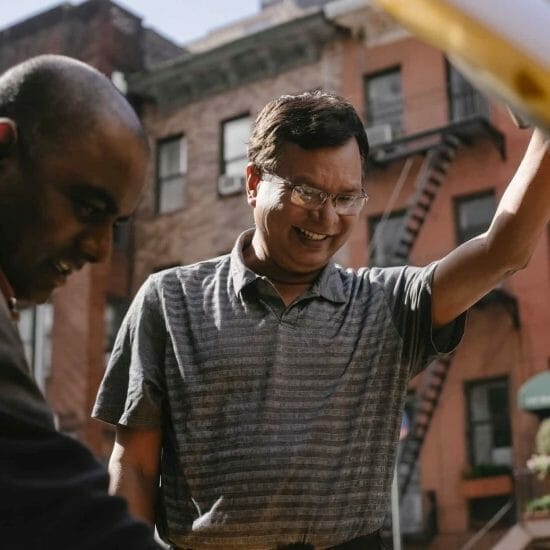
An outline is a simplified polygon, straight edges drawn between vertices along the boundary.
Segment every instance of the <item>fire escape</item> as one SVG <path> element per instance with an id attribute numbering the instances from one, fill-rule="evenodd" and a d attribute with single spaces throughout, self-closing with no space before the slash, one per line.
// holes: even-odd
<path id="1" fill-rule="evenodd" d="M 370 254 L 371 266 L 380 256 L 380 246 L 385 247 L 382 256 L 384 265 L 407 265 L 411 253 L 438 194 L 445 182 L 447 174 L 459 148 L 467 148 L 480 139 L 489 139 L 497 149 L 502 159 L 505 160 L 505 142 L 503 134 L 491 124 L 487 116 L 478 113 L 446 125 L 373 145 L 369 162 L 380 169 L 391 163 L 402 162 L 405 167 L 408 160 L 417 157 L 422 158 L 421 166 L 417 173 L 412 194 L 397 232 L 393 235 L 390 243 L 378 235 L 382 227 L 378 227 L 372 239 Z M 415 466 L 438 404 L 453 357 L 449 355 L 433 361 L 426 370 L 422 382 L 416 391 L 415 404 L 408 436 L 402 441 L 398 469 L 399 495 L 404 496 L 415 474 Z M 495 300 L 509 308 L 516 328 L 519 324 L 517 305 L 514 298 L 501 289 L 496 289 L 475 305 L 481 307 Z M 379 226 L 387 220 L 382 216 Z"/>

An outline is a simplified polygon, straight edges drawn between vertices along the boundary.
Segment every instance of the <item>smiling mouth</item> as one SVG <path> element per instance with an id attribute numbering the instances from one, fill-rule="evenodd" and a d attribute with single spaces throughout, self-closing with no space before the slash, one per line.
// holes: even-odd
<path id="1" fill-rule="evenodd" d="M 306 230 L 302 228 L 298 227 L 296 227 L 296 228 L 298 232 L 309 240 L 316 241 L 320 241 L 325 239 L 328 238 L 328 235 L 320 234 Z"/>

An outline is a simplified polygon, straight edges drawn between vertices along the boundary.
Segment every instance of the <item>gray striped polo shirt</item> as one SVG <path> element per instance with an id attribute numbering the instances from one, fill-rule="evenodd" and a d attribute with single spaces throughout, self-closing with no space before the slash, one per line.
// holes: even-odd
<path id="1" fill-rule="evenodd" d="M 162 538 L 177 547 L 199 549 L 274 549 L 279 544 L 306 541 L 321 549 L 380 529 L 387 507 L 402 410 L 409 378 L 424 367 L 437 352 L 448 352 L 458 343 L 463 329 L 463 318 L 436 333 L 431 330 L 431 282 L 436 263 L 424 268 L 379 268 L 352 270 L 329 263 L 309 290 L 287 308 L 267 279 L 246 268 L 241 251 L 253 234 L 247 231 L 239 238 L 231 254 L 152 275 L 137 294 L 121 328 L 93 413 L 96 418 L 133 427 L 163 427 L 163 445 L 157 526 Z"/>

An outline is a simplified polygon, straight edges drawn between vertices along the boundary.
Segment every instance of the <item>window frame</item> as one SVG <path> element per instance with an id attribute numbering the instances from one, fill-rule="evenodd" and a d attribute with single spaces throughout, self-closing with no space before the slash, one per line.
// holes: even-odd
<path id="1" fill-rule="evenodd" d="M 491 428 L 492 442 L 492 449 L 497 448 L 494 443 L 495 421 L 493 416 L 487 421 L 475 421 L 472 419 L 471 406 L 471 393 L 474 388 L 484 386 L 496 385 L 502 383 L 506 385 L 507 393 L 507 408 L 506 415 L 509 437 L 509 447 L 513 453 L 513 433 L 510 412 L 511 414 L 510 404 L 512 403 L 511 394 L 512 391 L 509 376 L 498 376 L 471 380 L 464 383 L 464 399 L 466 411 L 466 436 L 467 454 L 470 466 L 474 467 L 479 464 L 485 464 L 488 462 L 482 462 L 476 463 L 475 459 L 476 453 L 474 447 L 474 427 L 489 424 Z M 511 458 L 511 465 L 513 465 L 513 455 Z M 491 464 L 497 464 L 492 461 Z"/>
<path id="2" fill-rule="evenodd" d="M 188 158 L 186 159 L 186 170 L 181 172 L 175 173 L 161 178 L 160 173 L 160 165 L 162 145 L 179 140 L 181 146 L 185 142 L 186 157 L 188 157 L 188 148 L 186 135 L 183 133 L 177 133 L 156 140 L 156 154 L 155 177 L 155 213 L 158 215 L 167 215 L 185 208 L 185 189 L 187 181 L 188 165 Z M 161 201 L 162 185 L 164 181 L 170 178 L 175 178 L 177 175 L 181 178 L 182 193 L 181 204 L 176 208 L 169 210 L 161 210 Z M 181 156 L 180 158 L 180 167 L 181 165 Z"/>
<path id="3" fill-rule="evenodd" d="M 228 163 L 243 158 L 247 159 L 247 150 L 245 145 L 245 151 L 243 156 L 228 160 L 225 157 L 225 133 L 226 125 L 241 119 L 249 118 L 251 129 L 253 121 L 250 111 L 246 111 L 232 117 L 224 119 L 220 121 L 219 144 L 219 176 L 227 174 L 226 169 Z M 244 173 L 241 175 L 244 177 Z"/>
<path id="4" fill-rule="evenodd" d="M 377 226 L 380 222 L 384 215 L 383 213 L 381 214 L 368 215 L 367 220 L 367 226 L 369 245 L 369 259 L 372 258 L 372 246 Z M 407 208 L 402 208 L 390 212 L 387 219 L 391 219 L 400 218 L 405 221 L 407 213 Z M 375 262 L 371 266 L 383 267 L 390 264 L 380 264 Z"/>
<path id="5" fill-rule="evenodd" d="M 489 119 L 490 113 L 490 107 L 488 98 L 472 84 L 468 80 L 446 57 L 445 60 L 445 77 L 448 112 L 448 120 L 450 123 L 457 122 L 471 118 L 481 116 Z M 458 75 L 462 80 L 464 84 L 464 89 L 468 88 L 466 93 L 462 89 L 460 93 L 454 93 L 452 78 L 454 74 Z M 457 105 L 461 102 L 461 110 L 465 114 L 457 114 Z"/>
<path id="6" fill-rule="evenodd" d="M 381 70 L 368 73 L 363 76 L 364 117 L 366 127 L 371 127 L 386 124 L 391 126 L 394 137 L 398 137 L 404 135 L 404 114 L 405 112 L 404 105 L 403 80 L 401 64 L 397 64 L 385 68 Z M 376 118 L 373 118 L 369 93 L 369 82 L 374 79 L 383 77 L 397 72 L 401 85 L 401 89 L 399 105 L 398 116 L 399 124 L 394 124 L 393 117 L 387 117 L 387 120 L 381 121 L 376 121 Z"/>
<path id="7" fill-rule="evenodd" d="M 130 306 L 130 301 L 128 298 L 114 295 L 108 295 L 106 299 L 104 311 L 104 353 L 106 357 L 109 357 L 113 350 L 116 338 L 122 324 L 124 318 Z M 114 312 L 111 318 L 109 311 Z M 112 326 L 108 325 L 112 322 Z"/>
<path id="8" fill-rule="evenodd" d="M 489 223 L 487 226 L 488 229 L 497 207 L 497 200 L 495 188 L 487 189 L 464 195 L 453 197 L 453 206 L 455 230 L 455 241 L 457 245 L 463 244 L 475 236 L 481 233 L 476 233 L 467 238 L 462 238 L 465 236 L 462 232 L 460 220 L 460 207 L 466 203 L 473 200 L 492 196 L 495 208 L 490 217 Z"/>
<path id="9" fill-rule="evenodd" d="M 55 323 L 56 311 L 54 302 L 49 300 L 42 304 L 29 305 L 21 309 L 21 315 L 28 315 L 29 325 L 29 333 L 24 330 L 22 324 L 20 324 L 20 335 L 26 359 L 38 387 L 45 393 L 47 383 L 51 375 L 53 352 Z"/>

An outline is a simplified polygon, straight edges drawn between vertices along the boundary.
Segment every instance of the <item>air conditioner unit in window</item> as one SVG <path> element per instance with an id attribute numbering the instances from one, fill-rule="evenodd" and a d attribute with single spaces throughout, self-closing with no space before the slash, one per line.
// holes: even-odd
<path id="1" fill-rule="evenodd" d="M 240 175 L 233 175 L 221 174 L 218 179 L 218 192 L 220 196 L 228 196 L 240 193 L 244 191 L 245 187 L 245 177 Z"/>
<path id="2" fill-rule="evenodd" d="M 366 128 L 366 132 L 368 141 L 371 147 L 388 143 L 392 142 L 393 136 L 393 130 L 391 124 L 381 124 Z"/>

